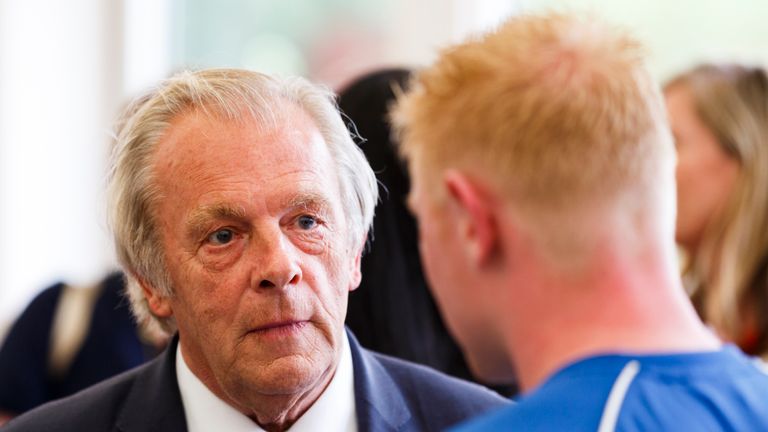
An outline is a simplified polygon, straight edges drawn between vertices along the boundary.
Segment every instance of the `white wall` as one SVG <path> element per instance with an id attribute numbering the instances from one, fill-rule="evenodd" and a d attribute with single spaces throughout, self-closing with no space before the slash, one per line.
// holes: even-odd
<path id="1" fill-rule="evenodd" d="M 699 62 L 712 61 L 735 61 L 768 65 L 768 0 L 642 0 L 521 0 L 525 5 L 524 10 L 533 11 L 545 10 L 588 11 L 630 30 L 649 49 L 649 67 L 656 77 L 662 81 Z"/>
<path id="2" fill-rule="evenodd" d="M 109 262 L 98 205 L 109 122 L 116 104 L 109 96 L 109 89 L 115 85 L 106 60 L 109 56 L 111 38 L 105 38 L 104 20 L 107 15 L 106 2 L 95 0 L 50 1 L 46 0 L 4 0 L 0 10 L 0 141 L 2 145 L 0 195 L 2 214 L 0 229 L 0 316 L 6 317 L 19 309 L 37 289 L 61 277 L 77 282 L 85 281 L 96 276 Z"/>
<path id="3" fill-rule="evenodd" d="M 162 79 L 167 77 L 171 74 L 172 30 L 173 11 L 172 0 L 123 0 L 124 5 L 119 14 L 122 21 L 122 71 L 122 82 L 121 93 L 124 103 L 130 98 L 142 93 Z"/>
<path id="4" fill-rule="evenodd" d="M 420 66 L 428 64 L 435 59 L 440 50 L 471 35 L 487 31 L 515 13 L 521 10 L 521 0 L 421 0 L 417 1 L 399 0 L 394 3 L 393 17 L 397 17 L 397 25 L 392 27 L 389 33 L 387 43 L 389 63 Z"/>
<path id="5" fill-rule="evenodd" d="M 132 94 L 167 74 L 168 40 L 170 8 L 167 1 L 127 0 L 127 4 L 116 0 L 0 0 L 0 333 L 39 290 L 60 279 L 79 285 L 97 281 L 113 264 L 113 255 L 107 232 L 104 211 L 104 179 L 113 121 L 127 94 Z M 124 71 L 124 54 L 133 67 Z"/>

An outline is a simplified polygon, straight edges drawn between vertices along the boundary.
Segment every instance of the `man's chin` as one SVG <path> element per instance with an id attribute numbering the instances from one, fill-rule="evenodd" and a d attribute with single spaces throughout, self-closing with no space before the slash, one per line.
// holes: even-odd
<path id="1" fill-rule="evenodd" d="M 229 374 L 235 380 L 229 379 L 235 387 L 251 393 L 255 392 L 263 396 L 289 396 L 302 393 L 319 384 L 329 367 L 319 359 L 312 359 L 304 352 L 253 362 L 243 365 L 241 371 L 231 370 Z"/>

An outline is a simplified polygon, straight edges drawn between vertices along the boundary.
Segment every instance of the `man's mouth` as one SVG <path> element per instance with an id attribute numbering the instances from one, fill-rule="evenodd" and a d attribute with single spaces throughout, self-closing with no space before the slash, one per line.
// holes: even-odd
<path id="1" fill-rule="evenodd" d="M 271 334 L 269 335 L 288 334 L 299 331 L 308 324 L 308 320 L 283 320 L 281 321 L 273 322 L 261 325 L 251 330 L 251 333 L 254 333 L 258 335 L 264 335 Z"/>

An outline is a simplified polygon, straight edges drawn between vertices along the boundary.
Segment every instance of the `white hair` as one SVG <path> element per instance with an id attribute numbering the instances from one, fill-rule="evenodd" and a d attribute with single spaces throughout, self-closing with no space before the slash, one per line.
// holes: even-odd
<path id="1" fill-rule="evenodd" d="M 314 122 L 327 144 L 339 176 L 343 207 L 351 221 L 350 241 L 361 244 L 372 223 L 374 209 L 378 194 L 375 176 L 363 154 L 353 141 L 341 118 L 331 91 L 300 78 L 278 78 L 251 71 L 232 69 L 212 69 L 190 72 L 182 72 L 167 80 L 151 92 L 133 102 L 126 111 L 118 131 L 109 178 L 109 215 L 118 258 L 126 271 L 126 285 L 133 312 L 140 323 L 159 327 L 167 333 L 175 333 L 176 325 L 173 319 L 161 319 L 152 315 L 138 280 L 145 282 L 163 296 L 172 296 L 173 288 L 168 276 L 154 212 L 155 203 L 162 197 L 153 177 L 153 157 L 160 139 L 176 117 L 196 109 L 227 120 L 239 120 L 248 117 L 265 126 L 275 125 L 281 113 L 291 104 L 301 108 Z"/>

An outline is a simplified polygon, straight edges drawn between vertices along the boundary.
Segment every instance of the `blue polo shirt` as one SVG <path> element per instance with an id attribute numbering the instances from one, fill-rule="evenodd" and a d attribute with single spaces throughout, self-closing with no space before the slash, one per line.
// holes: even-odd
<path id="1" fill-rule="evenodd" d="M 555 373 L 536 389 L 520 398 L 517 404 L 459 425 L 454 431 L 620 431 L 768 431 L 768 369 L 764 363 L 746 356 L 734 346 L 728 345 L 717 351 L 666 355 L 606 355 L 590 357 L 567 366 Z"/>

